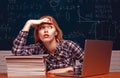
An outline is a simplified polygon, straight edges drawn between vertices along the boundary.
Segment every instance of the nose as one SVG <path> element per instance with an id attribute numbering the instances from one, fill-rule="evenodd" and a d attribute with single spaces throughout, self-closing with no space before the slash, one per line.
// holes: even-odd
<path id="1" fill-rule="evenodd" d="M 45 26 L 44 33 L 48 33 L 48 28 L 46 27 Z"/>

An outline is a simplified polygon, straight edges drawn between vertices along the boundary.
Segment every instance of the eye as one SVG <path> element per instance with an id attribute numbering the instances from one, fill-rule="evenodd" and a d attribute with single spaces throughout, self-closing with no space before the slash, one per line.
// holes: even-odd
<path id="1" fill-rule="evenodd" d="M 40 26 L 39 29 L 41 30 L 45 28 L 44 26 Z"/>
<path id="2" fill-rule="evenodd" d="M 39 30 L 44 30 L 45 28 L 50 29 L 52 29 L 54 27 L 51 25 L 47 26 L 41 26 L 40 25 Z"/>
<path id="3" fill-rule="evenodd" d="M 49 29 L 52 29 L 54 27 L 52 26 L 48 26 Z"/>

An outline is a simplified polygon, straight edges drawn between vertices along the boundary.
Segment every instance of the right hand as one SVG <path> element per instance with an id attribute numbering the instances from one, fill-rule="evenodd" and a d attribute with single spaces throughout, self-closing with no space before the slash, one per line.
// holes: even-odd
<path id="1" fill-rule="evenodd" d="M 26 21 L 29 22 L 31 26 L 35 27 L 44 22 L 46 23 L 47 22 L 52 22 L 47 18 L 43 18 L 43 19 L 34 20 L 30 20 Z"/>
<path id="2" fill-rule="evenodd" d="M 39 25 L 44 22 L 49 22 L 50 23 L 51 22 L 50 19 L 46 18 L 42 18 L 44 19 L 32 20 L 28 20 L 24 26 L 25 27 L 21 30 L 25 31 L 29 31 L 29 30 L 31 26 L 34 27 L 38 26 Z"/>

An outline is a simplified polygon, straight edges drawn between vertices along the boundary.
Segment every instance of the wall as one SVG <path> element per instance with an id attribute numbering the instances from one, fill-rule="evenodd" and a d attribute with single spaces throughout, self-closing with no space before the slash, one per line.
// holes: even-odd
<path id="1" fill-rule="evenodd" d="M 10 50 L 12 46 L 12 42 L 15 38 L 19 32 L 22 28 L 25 22 L 29 19 L 37 19 L 44 15 L 50 15 L 54 17 L 57 21 L 63 31 L 63 36 L 65 39 L 69 39 L 74 41 L 81 45 L 83 48 L 84 44 L 84 40 L 87 39 L 93 39 L 112 40 L 113 42 L 113 49 L 115 50 L 120 49 L 120 25 L 120 9 L 119 11 L 120 5 L 120 0 L 1 0 L 0 3 L 0 50 Z M 28 40 L 27 44 L 32 43 L 34 43 L 33 32 L 33 30 L 32 27 L 28 37 Z"/>

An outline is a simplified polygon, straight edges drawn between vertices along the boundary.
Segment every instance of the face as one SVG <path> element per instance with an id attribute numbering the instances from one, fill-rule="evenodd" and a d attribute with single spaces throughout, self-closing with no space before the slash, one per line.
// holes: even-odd
<path id="1" fill-rule="evenodd" d="M 55 36 L 57 35 L 56 29 L 55 29 L 54 25 L 50 24 L 42 24 L 39 28 L 38 33 L 39 37 L 42 42 L 49 42 L 55 40 Z"/>

